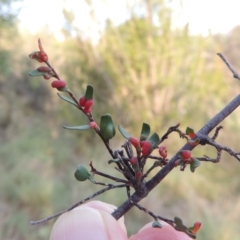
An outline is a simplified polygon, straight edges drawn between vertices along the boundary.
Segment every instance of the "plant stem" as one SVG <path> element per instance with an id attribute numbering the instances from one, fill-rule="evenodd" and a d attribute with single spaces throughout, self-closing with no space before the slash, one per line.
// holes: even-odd
<path id="1" fill-rule="evenodd" d="M 177 152 L 174 157 L 170 160 L 168 164 L 161 169 L 153 178 L 146 183 L 146 192 L 137 192 L 133 193 L 131 197 L 115 210 L 111 215 L 117 219 L 118 219 L 122 216 L 134 206 L 134 203 L 137 203 L 145 197 L 146 197 L 149 192 L 161 182 L 174 167 L 174 162 L 179 158 L 178 156 L 178 152 Z M 226 106 L 217 114 L 205 125 L 200 129 L 196 135 L 198 136 L 205 135 L 205 136 L 209 134 L 212 130 L 235 110 L 240 104 L 240 94 L 237 96 Z M 190 146 L 189 144 L 185 144 L 179 151 L 184 150 L 191 150 L 196 147 L 194 146 Z"/>

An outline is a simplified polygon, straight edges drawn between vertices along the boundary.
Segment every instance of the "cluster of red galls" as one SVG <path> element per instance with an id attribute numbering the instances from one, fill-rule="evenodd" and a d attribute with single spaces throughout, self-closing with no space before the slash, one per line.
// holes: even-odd
<path id="1" fill-rule="evenodd" d="M 153 147 L 151 142 L 146 140 L 145 141 L 141 141 L 134 137 L 131 137 L 128 139 L 131 144 L 135 147 L 137 151 L 141 152 L 141 153 L 143 157 L 147 157 L 153 150 Z M 191 151 L 189 150 L 182 150 L 181 152 L 180 150 L 179 156 L 180 158 L 175 162 L 175 166 L 177 166 L 181 164 L 181 163 L 188 164 L 189 164 L 195 160 L 191 157 Z M 132 157 L 130 160 L 130 162 L 135 172 L 135 175 L 136 179 L 140 180 L 142 176 L 142 173 L 139 167 L 137 157 Z M 167 150 L 166 146 L 161 146 L 159 147 L 158 148 L 158 152 L 160 156 L 164 159 L 168 158 L 167 157 Z"/>
<path id="2" fill-rule="evenodd" d="M 134 137 L 130 137 L 128 140 L 137 150 L 138 151 L 140 150 L 142 154 L 143 157 L 145 157 L 149 155 L 152 152 L 153 148 L 152 143 L 150 141 L 144 140 L 146 141 L 141 141 Z M 160 146 L 158 149 L 160 156 L 165 159 L 167 156 L 167 150 L 165 146 Z"/>
<path id="3" fill-rule="evenodd" d="M 143 157 L 147 157 L 153 150 L 153 146 L 151 142 L 146 140 L 142 141 L 134 137 L 131 137 L 128 139 L 131 144 L 136 148 L 137 152 L 140 152 Z M 130 160 L 131 166 L 133 167 L 135 174 L 135 178 L 138 180 L 140 180 L 142 176 L 142 172 L 139 167 L 138 157 L 132 157 Z M 167 150 L 165 146 L 160 146 L 158 149 L 158 151 L 161 157 L 165 159 L 167 156 Z"/>
<path id="4" fill-rule="evenodd" d="M 63 80 L 59 79 L 53 68 L 52 69 L 50 65 L 48 62 L 48 57 L 43 48 L 41 42 L 39 38 L 38 43 L 39 51 L 35 51 L 28 56 L 32 59 L 34 59 L 41 63 L 43 62 L 47 64 L 49 66 L 42 66 L 38 67 L 35 71 L 37 76 L 39 76 L 39 75 L 44 77 L 44 79 L 48 80 L 52 77 L 54 77 L 58 79 L 58 80 L 54 80 L 51 84 L 52 87 L 57 89 L 61 91 L 62 90 L 66 87 L 66 82 Z M 93 104 L 93 99 L 88 99 L 84 96 L 79 99 L 79 106 L 82 108 L 84 113 L 91 113 L 91 109 Z"/>
<path id="5" fill-rule="evenodd" d="M 43 62 L 49 65 L 48 60 L 48 56 L 45 52 L 42 46 L 40 39 L 38 39 L 38 43 L 39 51 L 35 51 L 28 56 L 32 59 L 34 59 L 41 63 Z M 57 77 L 57 76 L 52 68 L 45 66 L 39 66 L 41 67 L 37 68 L 37 72 L 39 72 L 38 76 L 39 75 L 41 75 L 45 78 L 44 79 L 48 80 L 52 77 L 58 78 Z M 51 85 L 54 88 L 58 88 L 56 89 L 60 90 L 66 87 L 66 82 L 63 80 L 59 79 L 52 82 Z"/>
<path id="6" fill-rule="evenodd" d="M 83 110 L 83 112 L 87 114 L 87 113 L 91 113 L 91 109 L 94 102 L 94 100 L 92 99 L 88 99 L 84 96 L 80 98 L 79 101 L 79 105 Z"/>

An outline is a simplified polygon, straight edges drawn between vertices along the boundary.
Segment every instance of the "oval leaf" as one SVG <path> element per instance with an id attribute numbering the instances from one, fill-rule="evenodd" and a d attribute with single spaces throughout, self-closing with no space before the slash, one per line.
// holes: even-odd
<path id="1" fill-rule="evenodd" d="M 179 231 L 187 232 L 185 231 L 187 231 L 187 227 L 183 225 L 183 224 L 182 220 L 178 217 L 176 217 L 175 216 L 174 221 L 176 225 L 175 229 Z"/>
<path id="2" fill-rule="evenodd" d="M 191 172 L 194 172 L 196 168 L 200 166 L 201 164 L 201 162 L 196 158 L 194 158 L 194 161 L 190 164 L 190 168 Z"/>
<path id="3" fill-rule="evenodd" d="M 116 132 L 114 124 L 112 118 L 110 114 L 106 114 L 106 115 L 101 116 L 100 125 L 100 131 L 104 139 L 108 141 L 110 139 L 114 137 Z"/>
<path id="4" fill-rule="evenodd" d="M 35 70 L 29 72 L 29 75 L 33 77 L 38 76 L 45 76 L 43 75 L 47 73 L 42 72 L 39 72 L 36 68 Z"/>
<path id="5" fill-rule="evenodd" d="M 140 138 L 140 141 L 144 141 L 145 140 L 149 137 L 150 131 L 150 125 L 146 124 L 148 123 L 144 123 L 143 122 L 142 127 Z"/>
<path id="6" fill-rule="evenodd" d="M 174 217 L 174 221 L 177 226 L 179 226 L 183 225 L 182 220 L 182 219 L 178 217 Z"/>
<path id="7" fill-rule="evenodd" d="M 147 140 L 150 141 L 153 147 L 159 146 L 158 145 L 160 141 L 160 139 L 157 133 L 155 133 Z"/>
<path id="8" fill-rule="evenodd" d="M 118 128 L 120 132 L 123 136 L 124 138 L 128 139 L 132 136 L 120 125 L 118 125 Z"/>
<path id="9" fill-rule="evenodd" d="M 87 85 L 86 91 L 85 94 L 85 98 L 86 100 L 93 99 L 93 87 L 91 85 Z"/>
<path id="10" fill-rule="evenodd" d="M 65 96 L 60 94 L 61 93 L 57 93 L 60 98 L 67 102 L 72 104 L 77 107 L 79 106 L 76 104 L 76 102 L 75 102 L 71 99 Z"/>
<path id="11" fill-rule="evenodd" d="M 88 125 L 82 125 L 80 126 L 63 126 L 63 128 L 70 130 L 86 130 L 92 128 Z"/>

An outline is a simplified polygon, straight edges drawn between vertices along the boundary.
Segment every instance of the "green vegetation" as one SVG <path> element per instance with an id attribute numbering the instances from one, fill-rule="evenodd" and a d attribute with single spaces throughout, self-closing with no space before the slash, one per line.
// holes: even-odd
<path id="1" fill-rule="evenodd" d="M 236 27 L 228 36 L 220 35 L 204 37 L 190 35 L 188 28 L 171 30 L 171 9 L 162 1 L 154 1 L 162 6 L 161 11 L 157 7 L 153 12 L 161 23 L 157 26 L 145 16 L 132 15 L 131 19 L 116 28 L 109 20 L 106 24 L 106 29 L 97 45 L 92 45 L 90 41 L 68 35 L 67 40 L 61 43 L 56 42 L 51 34 L 39 33 L 45 46 L 53 56 L 51 60 L 60 71 L 61 76 L 66 79 L 79 97 L 83 95 L 86 85 L 91 84 L 97 89 L 94 101 L 98 103 L 98 109 L 93 109 L 96 119 L 100 119 L 100 115 L 110 112 L 116 125 L 120 124 L 133 133 L 139 131 L 143 122 L 151 123 L 151 127 L 161 135 L 168 127 L 180 122 L 182 130 L 189 126 L 197 130 L 211 117 L 215 114 L 234 96 L 240 93 L 240 84 L 235 80 L 215 53 L 222 50 L 234 66 L 240 67 L 239 57 L 240 29 Z M 106 169 L 107 162 L 110 158 L 103 145 L 97 141 L 92 131 L 82 132 L 72 132 L 62 129 L 63 125 L 81 125 L 86 123 L 86 119 L 67 104 L 60 100 L 54 90 L 50 91 L 45 81 L 36 78 L 30 79 L 27 74 L 33 63 L 26 57 L 36 46 L 37 36 L 31 36 L 26 33 L 18 33 L 11 14 L 7 19 L 0 10 L 0 58 L 0 165 L 0 238 L 13 240 L 26 239 L 47 239 L 53 222 L 37 226 L 30 226 L 30 220 L 37 220 L 62 210 L 77 202 L 100 188 L 89 183 L 80 183 L 73 177 L 77 164 L 87 165 L 91 160 L 98 169 Z M 183 173 L 176 169 L 140 203 L 155 212 L 168 217 L 182 216 L 190 226 L 193 221 L 200 221 L 204 224 L 199 232 L 199 239 L 224 240 L 239 240 L 240 230 L 238 226 L 240 209 L 239 198 L 239 163 L 234 159 L 224 155 L 220 164 L 204 163 L 193 175 L 188 168 Z M 239 110 L 223 123 L 224 128 L 219 137 L 221 144 L 239 149 L 239 140 L 240 123 Z M 126 223 L 130 234 L 135 232 L 144 224 L 151 220 L 135 208 L 126 215 Z M 97 198 L 119 206 L 126 197 L 124 190 L 118 190 L 118 196 L 114 190 Z M 169 157 L 185 142 L 172 136 L 166 142 Z M 193 155 L 215 154 L 211 148 L 202 147 L 193 151 Z M 123 142 L 123 138 L 117 132 L 117 140 L 113 140 L 113 146 Z M 0 1 L 0 5 L 8 1 Z"/>

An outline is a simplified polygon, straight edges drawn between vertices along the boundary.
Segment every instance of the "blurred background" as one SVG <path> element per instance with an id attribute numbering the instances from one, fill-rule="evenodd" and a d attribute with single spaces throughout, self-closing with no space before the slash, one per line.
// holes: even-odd
<path id="1" fill-rule="evenodd" d="M 170 126 L 180 122 L 183 132 L 188 125 L 196 131 L 224 107 L 240 90 L 240 85 L 215 53 L 220 52 L 240 71 L 240 28 L 238 18 L 239 2 L 232 0 L 213 1 L 167 0 L 129 0 L 125 1 L 109 0 L 74 0 L 22 0 L 0 0 L 0 170 L 0 239 L 10 240 L 39 239 L 48 239 L 54 220 L 35 226 L 30 226 L 29 221 L 41 219 L 67 208 L 101 188 L 86 182 L 82 183 L 76 181 L 73 175 L 77 165 L 81 163 L 87 166 L 91 160 L 98 170 L 117 175 L 113 165 L 106 164 L 110 157 L 103 144 L 91 131 L 81 132 L 63 130 L 62 125 L 79 125 L 87 123 L 86 118 L 73 107 L 57 97 L 56 90 L 50 88 L 50 82 L 38 77 L 29 79 L 28 72 L 41 65 L 27 56 L 37 49 L 37 39 L 40 37 L 52 64 L 77 97 L 82 97 L 87 84 L 93 84 L 95 91 L 95 102 L 93 113 L 97 122 L 102 114 L 111 113 L 116 125 L 120 124 L 132 134 L 138 136 L 143 122 L 150 123 L 153 132 L 164 134 Z M 182 173 L 176 168 L 140 203 L 156 213 L 167 218 L 181 217 L 188 227 L 198 220 L 203 224 L 197 239 L 204 239 L 240 240 L 240 203 L 239 162 L 228 155 L 223 155 L 220 164 L 203 163 L 193 175 L 188 168 Z M 229 118 L 222 123 L 224 127 L 218 139 L 220 143 L 239 150 L 240 111 L 236 110 Z M 129 235 L 135 232 L 144 224 L 151 220 L 147 215 L 133 208 L 125 217 Z M 113 190 L 96 198 L 119 206 L 126 198 L 125 190 Z M 184 143 L 177 134 L 173 134 L 165 143 L 170 158 Z M 216 154 L 212 148 L 199 146 L 193 153 L 194 157 L 206 154 L 214 158 Z M 113 149 L 119 149 L 124 140 L 119 133 L 111 143 Z"/>

